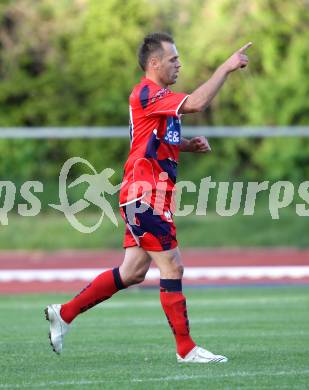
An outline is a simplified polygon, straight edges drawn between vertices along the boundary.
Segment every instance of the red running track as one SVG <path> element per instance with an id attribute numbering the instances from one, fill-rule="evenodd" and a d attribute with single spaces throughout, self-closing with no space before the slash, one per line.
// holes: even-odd
<path id="1" fill-rule="evenodd" d="M 120 264 L 123 257 L 123 251 L 109 250 L 98 250 L 94 251 L 82 250 L 76 251 L 67 250 L 54 252 L 30 251 L 0 251 L 0 271 L 11 270 L 40 270 L 61 269 L 65 270 L 76 269 L 97 269 L 99 274 L 102 268 L 110 268 Z M 185 267 L 250 267 L 309 266 L 309 249 L 301 250 L 290 248 L 282 248 L 278 249 L 190 249 L 182 250 L 183 260 Z M 53 292 L 76 292 L 85 286 L 85 281 L 77 280 L 65 282 L 56 280 L 48 282 L 35 281 L 21 282 L 14 281 L 0 282 L 0 293 Z M 277 284 L 288 283 L 292 284 L 309 283 L 309 277 L 290 278 L 286 277 L 278 279 L 266 278 L 252 279 L 243 277 L 236 279 L 223 278 L 213 279 L 203 277 L 184 281 L 186 283 L 200 285 L 214 284 L 218 285 L 235 284 Z M 150 280 L 144 282 L 141 286 L 158 285 L 157 281 Z"/>

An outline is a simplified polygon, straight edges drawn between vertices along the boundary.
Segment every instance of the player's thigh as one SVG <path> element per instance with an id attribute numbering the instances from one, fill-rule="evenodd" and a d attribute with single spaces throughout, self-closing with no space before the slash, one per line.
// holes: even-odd
<path id="1" fill-rule="evenodd" d="M 178 247 L 170 250 L 162 251 L 147 251 L 147 252 L 151 258 L 156 264 L 160 271 L 160 277 L 166 279 L 177 279 L 182 278 L 183 272 L 183 265 L 180 251 Z"/>
<path id="2" fill-rule="evenodd" d="M 147 252 L 140 247 L 136 246 L 126 248 L 125 252 L 125 256 L 123 262 L 119 268 L 120 274 L 122 279 L 124 283 L 128 285 L 132 284 L 139 283 L 144 280 L 146 274 L 150 266 L 151 259 Z"/>

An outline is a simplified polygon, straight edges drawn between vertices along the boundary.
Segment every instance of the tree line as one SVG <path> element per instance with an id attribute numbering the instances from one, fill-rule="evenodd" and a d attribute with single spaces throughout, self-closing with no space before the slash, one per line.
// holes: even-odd
<path id="1" fill-rule="evenodd" d="M 51 0 L 1 0 L 0 12 L 0 126 L 88 126 L 123 125 L 128 123 L 128 97 L 133 86 L 142 75 L 137 63 L 137 48 L 144 35 L 151 31 L 168 31 L 174 36 L 182 64 L 181 76 L 174 89 L 189 93 L 212 74 L 216 67 L 234 51 L 248 41 L 253 41 L 248 69 L 233 74 L 209 108 L 203 113 L 184 117 L 183 124 L 194 125 L 309 125 L 309 50 L 309 6 L 307 0 L 253 0 L 249 2 L 245 0 L 166 0 L 69 0 L 58 2 Z M 298 138 L 262 139 L 240 139 L 213 140 L 213 153 L 207 158 L 184 156 L 183 175 L 188 165 L 192 175 L 198 177 L 201 173 L 231 178 L 243 176 L 249 179 L 288 179 L 300 181 L 309 175 L 309 141 Z M 87 158 L 97 167 L 115 166 L 120 168 L 128 152 L 128 141 L 102 140 L 40 141 L 0 140 L 0 177 L 5 178 L 8 174 L 20 178 L 42 177 L 48 179 L 54 178 L 65 159 L 75 155 Z"/>

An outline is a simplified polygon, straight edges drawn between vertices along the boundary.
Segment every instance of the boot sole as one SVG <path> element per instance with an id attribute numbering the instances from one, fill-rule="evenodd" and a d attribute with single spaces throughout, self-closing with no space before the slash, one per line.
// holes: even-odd
<path id="1" fill-rule="evenodd" d="M 52 348 L 53 352 L 55 352 L 58 356 L 59 354 L 55 349 L 51 339 L 51 332 L 49 331 L 48 335 L 50 342 L 50 344 Z M 47 306 L 44 310 L 45 315 L 45 319 L 50 322 L 49 314 L 48 312 L 48 308 Z"/>

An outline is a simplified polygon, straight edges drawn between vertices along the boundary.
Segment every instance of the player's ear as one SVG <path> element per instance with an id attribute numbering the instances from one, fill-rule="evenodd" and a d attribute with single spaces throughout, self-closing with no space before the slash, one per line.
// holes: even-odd
<path id="1" fill-rule="evenodd" d="M 156 70 L 159 69 L 159 65 L 160 66 L 158 57 L 154 56 L 153 56 L 149 58 L 149 67 L 151 67 L 151 68 Z"/>

